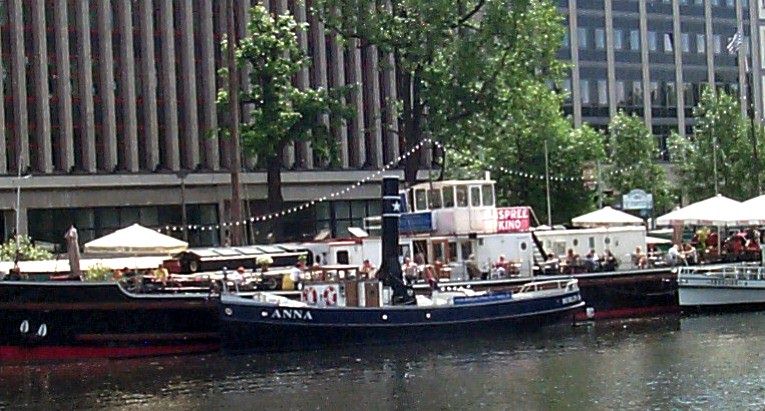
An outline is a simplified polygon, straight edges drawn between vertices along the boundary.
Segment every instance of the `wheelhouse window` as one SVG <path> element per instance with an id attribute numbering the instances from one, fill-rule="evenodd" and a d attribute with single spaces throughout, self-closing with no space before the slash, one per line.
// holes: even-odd
<path id="1" fill-rule="evenodd" d="M 474 207 L 480 207 L 481 205 L 481 191 L 480 187 L 476 186 L 474 186 L 470 188 L 471 200 L 471 206 Z"/>
<path id="2" fill-rule="evenodd" d="M 423 189 L 416 189 L 414 193 L 415 195 L 415 211 L 420 211 L 427 210 L 427 204 L 426 191 Z"/>
<path id="3" fill-rule="evenodd" d="M 428 192 L 428 201 L 431 209 L 438 209 L 442 208 L 441 190 L 437 189 L 429 189 Z"/>
<path id="4" fill-rule="evenodd" d="M 445 187 L 442 189 L 443 195 L 443 204 L 444 208 L 450 208 L 454 207 L 455 204 L 454 199 L 454 187 L 452 186 L 447 186 L 449 187 Z"/>
<path id="5" fill-rule="evenodd" d="M 468 199 L 467 186 L 463 185 L 459 185 L 455 187 L 456 191 L 456 195 L 457 205 L 459 207 L 467 207 L 468 205 Z"/>
<path id="6" fill-rule="evenodd" d="M 494 199 L 493 186 L 489 184 L 482 186 L 483 204 L 483 206 L 493 206 L 494 204 Z"/>

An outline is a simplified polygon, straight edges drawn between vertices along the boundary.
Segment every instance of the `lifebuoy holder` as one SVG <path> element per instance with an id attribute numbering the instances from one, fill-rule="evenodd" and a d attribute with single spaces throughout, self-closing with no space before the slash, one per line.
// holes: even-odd
<path id="1" fill-rule="evenodd" d="M 338 294 L 334 286 L 328 286 L 330 287 L 325 288 L 323 294 L 323 299 L 326 305 L 328 306 L 332 306 L 337 305 Z"/>
<path id="2" fill-rule="evenodd" d="M 316 304 L 318 300 L 318 294 L 315 288 L 313 287 L 307 287 L 302 291 L 303 299 L 304 301 L 309 304 Z"/>

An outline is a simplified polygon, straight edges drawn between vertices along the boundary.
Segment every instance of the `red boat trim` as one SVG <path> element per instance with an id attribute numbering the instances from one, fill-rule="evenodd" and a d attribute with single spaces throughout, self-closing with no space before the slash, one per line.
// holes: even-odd
<path id="1" fill-rule="evenodd" d="M 587 318 L 586 312 L 578 311 L 575 315 L 575 320 L 580 321 L 593 320 L 612 319 L 636 317 L 664 314 L 673 314 L 680 313 L 680 307 L 676 305 L 672 305 L 670 306 L 634 307 L 612 309 L 599 311 L 595 309 L 594 318 Z"/>
<path id="2" fill-rule="evenodd" d="M 134 347 L 88 347 L 66 346 L 38 346 L 34 347 L 0 346 L 0 361 L 5 362 L 50 361 L 107 358 L 124 358 L 184 354 L 201 353 L 217 351 L 219 347 L 219 343 L 204 343 L 202 344 L 191 344 L 160 346 Z"/>
<path id="3" fill-rule="evenodd" d="M 213 339 L 218 338 L 219 334 L 215 332 L 190 332 L 188 333 L 140 333 L 122 334 L 118 333 L 106 334 L 80 334 L 74 338 L 79 341 L 127 341 L 168 340 Z"/>

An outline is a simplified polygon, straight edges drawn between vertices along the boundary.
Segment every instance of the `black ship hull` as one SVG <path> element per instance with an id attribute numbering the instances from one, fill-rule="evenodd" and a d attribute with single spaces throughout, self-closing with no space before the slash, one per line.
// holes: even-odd
<path id="1" fill-rule="evenodd" d="M 71 360 L 91 358 L 118 358 L 207 352 L 217 350 L 219 346 L 217 299 L 209 299 L 207 295 L 159 294 L 138 295 L 129 293 L 116 283 L 51 282 L 25 282 L 7 281 L 0 284 L 0 363 L 18 362 Z"/>
<path id="2" fill-rule="evenodd" d="M 222 347 L 229 352 L 255 351 L 259 352 L 308 350 L 351 345 L 386 344 L 393 342 L 420 341 L 429 339 L 470 337 L 480 333 L 510 332 L 531 329 L 568 319 L 573 320 L 574 313 L 584 307 L 579 292 L 575 291 L 541 298 L 516 299 L 464 305 L 420 307 L 414 306 L 401 306 L 370 308 L 352 308 L 283 307 L 261 303 L 235 296 L 222 296 L 220 313 Z"/>
<path id="3" fill-rule="evenodd" d="M 680 313 L 677 276 L 669 267 L 665 269 L 655 269 L 579 274 L 573 276 L 579 280 L 579 287 L 583 301 L 589 309 L 577 313 L 577 319 L 599 319 L 626 318 Z M 443 282 L 439 285 L 444 289 L 466 287 L 479 291 L 512 289 L 532 281 L 558 280 L 573 277 L 571 276 L 538 276 L 531 278 L 519 278 L 488 280 Z M 415 285 L 416 289 L 423 292 L 428 287 L 424 285 Z"/>

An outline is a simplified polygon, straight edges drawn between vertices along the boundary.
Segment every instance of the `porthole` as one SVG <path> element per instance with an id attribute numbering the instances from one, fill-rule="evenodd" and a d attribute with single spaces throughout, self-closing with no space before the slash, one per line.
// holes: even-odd
<path id="1" fill-rule="evenodd" d="M 224 312 L 227 316 L 231 316 L 233 313 L 232 309 L 230 307 L 226 307 L 224 310 Z"/>
<path id="2" fill-rule="evenodd" d="M 387 321 L 388 319 L 388 315 L 386 314 L 384 314 L 381 316 L 382 320 Z"/>
<path id="3" fill-rule="evenodd" d="M 521 242 L 520 245 L 520 249 L 523 251 L 525 251 L 527 248 L 528 247 L 526 242 Z"/>
<path id="4" fill-rule="evenodd" d="M 610 244 L 611 241 L 609 237 L 606 237 L 604 241 L 605 244 Z"/>
<path id="5" fill-rule="evenodd" d="M 579 242 L 578 243 L 578 239 L 573 239 L 572 243 L 574 247 L 578 246 Z"/>

